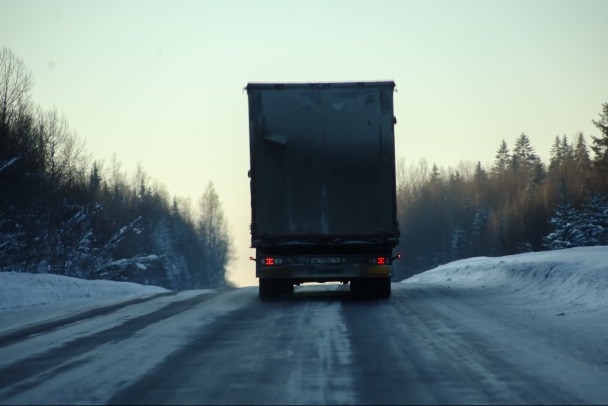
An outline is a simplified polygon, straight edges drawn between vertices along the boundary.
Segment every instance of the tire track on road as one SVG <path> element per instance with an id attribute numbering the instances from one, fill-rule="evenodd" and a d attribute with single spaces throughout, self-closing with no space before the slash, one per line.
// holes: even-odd
<path id="1" fill-rule="evenodd" d="M 14 395 L 25 389 L 20 386 L 10 387 L 20 382 L 37 375 L 41 374 L 40 380 L 44 378 L 44 371 L 50 370 L 70 360 L 78 358 L 97 347 L 110 342 L 123 340 L 133 335 L 138 331 L 148 326 L 190 309 L 200 303 L 221 294 L 221 292 L 205 293 L 183 300 L 173 302 L 152 313 L 146 314 L 130 320 L 103 331 L 67 342 L 60 347 L 51 350 L 22 360 L 16 363 L 0 368 L 0 381 L 2 386 L 0 393 L 4 399 Z M 93 312 L 94 316 L 106 314 L 124 306 L 109 306 L 113 309 L 102 309 L 99 313 Z M 25 388 L 37 385 L 30 380 Z M 75 317 L 79 320 L 84 320 L 80 317 Z M 64 325 L 60 323 L 58 326 Z"/>
<path id="2" fill-rule="evenodd" d="M 172 354 L 161 364 L 147 375 L 112 398 L 109 404 L 350 404 L 354 402 L 355 387 L 350 371 L 350 347 L 342 312 L 342 302 L 351 296 L 329 291 L 327 294 L 305 294 L 271 302 L 260 302 L 256 296 L 251 297 L 250 304 L 221 317 L 194 335 L 188 344 Z"/>
<path id="3" fill-rule="evenodd" d="M 0 348 L 5 347 L 15 342 L 23 340 L 30 336 L 45 333 L 63 326 L 94 317 L 106 315 L 114 312 L 127 306 L 143 303 L 161 297 L 174 295 L 178 292 L 172 292 L 161 293 L 149 296 L 137 298 L 122 302 L 96 308 L 59 318 L 23 327 L 19 327 L 6 333 L 0 334 Z"/>

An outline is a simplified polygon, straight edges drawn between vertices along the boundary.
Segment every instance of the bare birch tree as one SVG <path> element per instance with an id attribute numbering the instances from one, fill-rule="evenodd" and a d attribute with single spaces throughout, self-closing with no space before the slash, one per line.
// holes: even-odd
<path id="1" fill-rule="evenodd" d="M 24 108 L 29 102 L 30 92 L 33 85 L 33 80 L 31 74 L 25 67 L 22 60 L 17 59 L 13 53 L 8 48 L 4 47 L 0 52 L 0 134 L 6 130 L 13 119 L 18 113 L 20 109 Z"/>
<path id="2" fill-rule="evenodd" d="M 208 283 L 212 286 L 222 286 L 225 282 L 225 268 L 231 258 L 230 238 L 229 238 L 227 225 L 218 195 L 211 181 L 207 185 L 203 194 L 199 200 L 199 208 L 200 212 L 199 223 L 199 232 L 205 252 L 205 261 L 208 266 Z"/>

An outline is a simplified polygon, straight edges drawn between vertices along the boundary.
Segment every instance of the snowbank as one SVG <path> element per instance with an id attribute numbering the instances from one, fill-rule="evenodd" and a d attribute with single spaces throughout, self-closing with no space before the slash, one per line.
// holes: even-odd
<path id="1" fill-rule="evenodd" d="M 591 308 L 608 306 L 608 246 L 584 247 L 491 258 L 481 257 L 462 260 L 443 265 L 405 280 L 401 283 L 436 283 L 459 287 L 480 287 L 497 288 L 506 294 L 511 293 L 533 294 L 538 299 L 544 299 Z"/>
<path id="2" fill-rule="evenodd" d="M 113 299 L 128 296 L 152 294 L 167 292 L 166 289 L 154 286 L 145 286 L 132 283 L 101 280 L 86 280 L 50 274 L 34 274 L 10 272 L 0 272 L 0 310 L 5 310 L 31 306 L 45 305 L 56 302 L 75 299 Z"/>

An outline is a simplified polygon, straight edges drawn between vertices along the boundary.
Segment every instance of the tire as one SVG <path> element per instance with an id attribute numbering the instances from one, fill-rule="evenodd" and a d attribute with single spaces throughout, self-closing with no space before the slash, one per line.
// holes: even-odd
<path id="1" fill-rule="evenodd" d="M 391 292 L 391 281 L 390 277 L 385 277 L 381 278 L 358 278 L 350 281 L 350 290 L 352 295 L 359 297 L 368 297 L 382 299 L 390 298 Z"/>
<path id="2" fill-rule="evenodd" d="M 259 279 L 259 298 L 263 301 L 267 301 L 272 299 L 274 295 L 273 285 L 272 282 L 274 281 L 263 279 Z"/>
<path id="3" fill-rule="evenodd" d="M 350 291 L 352 295 L 357 296 L 362 296 L 365 292 L 363 280 L 359 279 L 352 279 L 350 282 Z"/>
<path id="4" fill-rule="evenodd" d="M 259 298 L 263 301 L 275 300 L 279 298 L 283 295 L 291 295 L 294 290 L 293 283 L 289 280 L 260 279 L 259 280 Z"/>
<path id="5" fill-rule="evenodd" d="M 372 288 L 371 291 L 372 296 L 376 298 L 385 299 L 389 298 L 391 294 L 391 282 L 390 278 L 382 278 L 378 279 L 374 279 L 370 287 Z"/>

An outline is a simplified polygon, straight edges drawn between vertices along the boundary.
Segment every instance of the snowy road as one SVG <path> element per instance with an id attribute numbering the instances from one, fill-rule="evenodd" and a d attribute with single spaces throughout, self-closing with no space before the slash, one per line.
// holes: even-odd
<path id="1" fill-rule="evenodd" d="M 147 403 L 307 404 L 468 403 L 605 403 L 608 399 L 608 373 L 607 326 L 594 324 L 584 333 L 578 328 L 590 314 L 556 314 L 553 309 L 531 312 L 528 305 L 491 289 L 416 283 L 393 284 L 393 296 L 387 300 L 354 300 L 342 285 L 299 287 L 293 297 L 270 303 L 259 302 L 256 288 L 243 288 L 225 292 L 190 291 L 137 300 L 123 306 L 108 306 L 43 325 L 37 324 L 0 331 L 0 403 L 14 404 L 51 403 Z"/>

